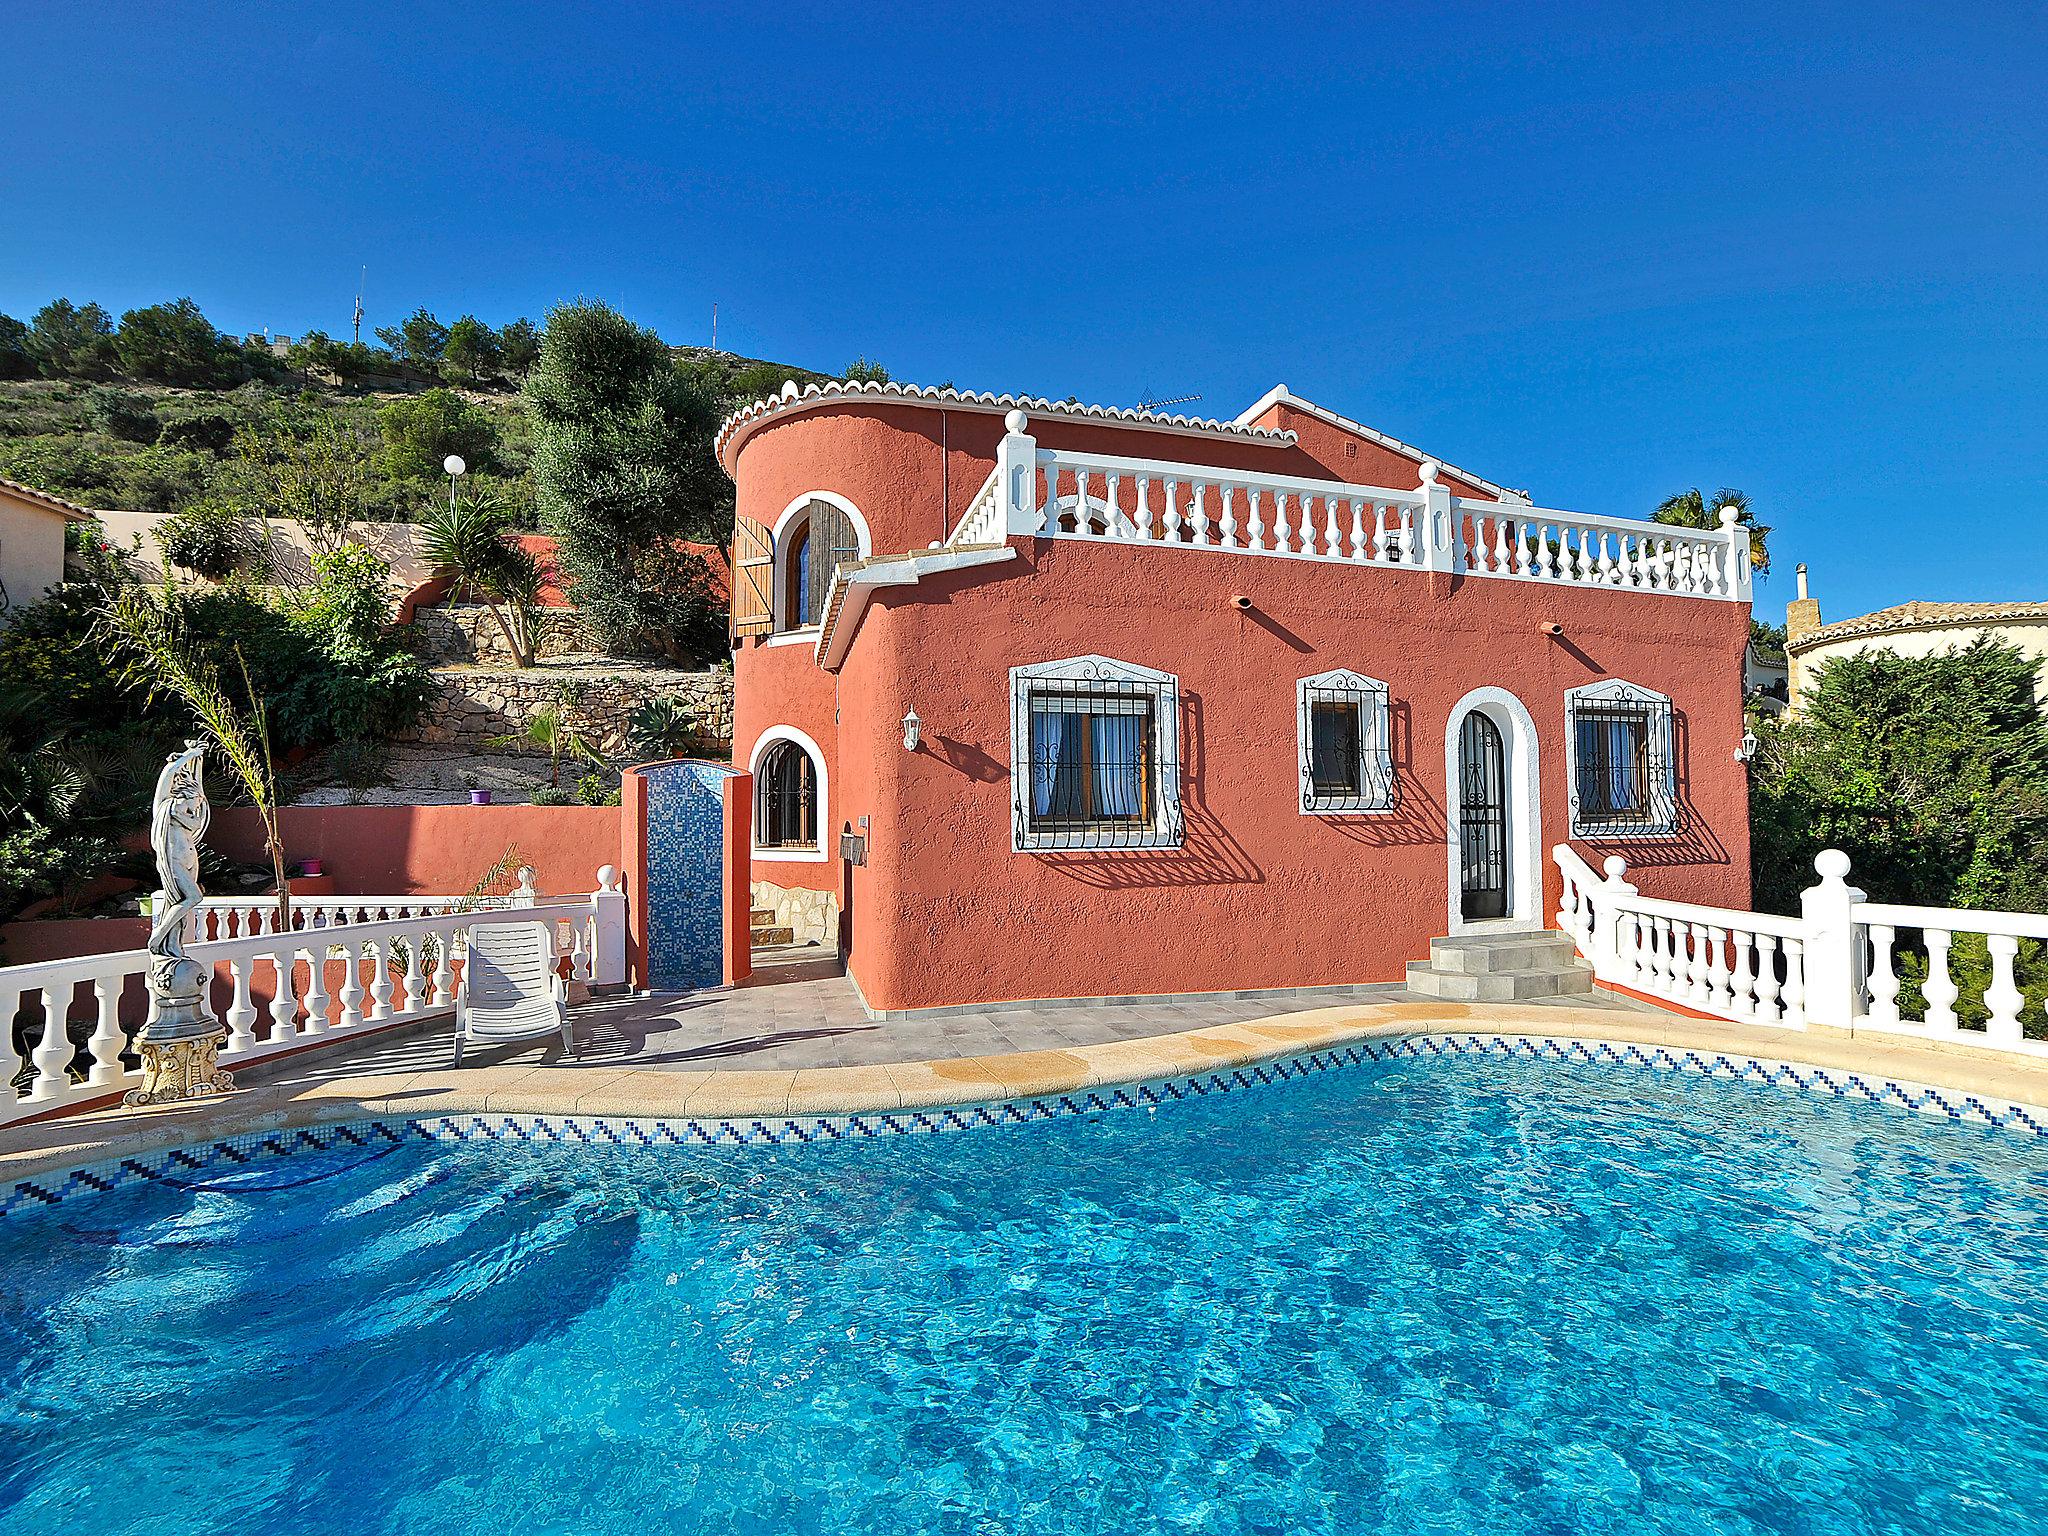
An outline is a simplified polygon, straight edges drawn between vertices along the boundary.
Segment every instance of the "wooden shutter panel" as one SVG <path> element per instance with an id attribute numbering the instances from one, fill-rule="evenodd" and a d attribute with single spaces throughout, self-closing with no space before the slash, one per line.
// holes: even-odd
<path id="1" fill-rule="evenodd" d="M 842 567 L 857 562 L 860 557 L 856 529 L 844 512 L 827 501 L 812 502 L 810 514 L 811 573 L 808 610 L 804 617 L 806 623 L 820 623 L 832 575 Z"/>
<path id="2" fill-rule="evenodd" d="M 764 525 L 746 518 L 735 518 L 731 604 L 731 632 L 733 638 L 770 633 L 773 622 L 772 588 L 774 567 L 774 537 Z"/>

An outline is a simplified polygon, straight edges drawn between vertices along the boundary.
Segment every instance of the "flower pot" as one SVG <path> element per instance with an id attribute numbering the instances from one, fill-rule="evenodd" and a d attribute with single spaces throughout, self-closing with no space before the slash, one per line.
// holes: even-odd
<path id="1" fill-rule="evenodd" d="M 324 872 L 322 859 L 310 858 L 301 860 L 299 874 L 303 876 L 314 877 L 321 876 Z"/>
<path id="2" fill-rule="evenodd" d="M 485 806 L 491 804 L 492 790 L 479 788 L 469 791 L 470 803 L 477 806 Z"/>

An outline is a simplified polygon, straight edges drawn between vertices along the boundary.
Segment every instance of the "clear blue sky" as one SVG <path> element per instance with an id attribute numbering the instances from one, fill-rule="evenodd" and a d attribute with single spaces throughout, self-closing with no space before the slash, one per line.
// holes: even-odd
<path id="1" fill-rule="evenodd" d="M 6 25 L 9 85 L 0 100 L 0 309 L 23 317 L 55 294 L 121 308 L 189 293 L 223 329 L 345 332 L 361 265 L 372 326 L 422 305 L 499 322 L 578 294 L 606 298 L 673 341 L 706 342 L 714 299 L 731 349 L 830 370 L 865 352 L 905 379 L 1117 402 L 1200 392 L 1202 412 L 1233 415 L 1276 381 L 1556 506 L 1636 514 L 1685 485 L 1745 487 L 1778 533 L 1758 611 L 1778 617 L 1801 558 L 1832 617 L 1899 600 L 2048 597 L 2048 25 L 2036 5 L 1577 6 L 1262 8 L 1233 17 L 1184 6 L 1120 20 L 1117 8 L 748 6 L 393 5 L 12 5 Z"/>

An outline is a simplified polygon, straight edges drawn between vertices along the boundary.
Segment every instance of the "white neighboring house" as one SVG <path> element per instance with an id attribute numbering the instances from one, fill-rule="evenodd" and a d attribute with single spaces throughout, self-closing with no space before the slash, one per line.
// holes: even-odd
<path id="1" fill-rule="evenodd" d="M 93 521 L 96 515 L 87 508 L 9 480 L 0 479 L 0 625 L 8 623 L 13 613 L 32 604 L 63 579 L 66 525 Z"/>
<path id="2" fill-rule="evenodd" d="M 2008 643 L 2037 662 L 2048 661 L 2048 603 L 2033 601 L 1995 602 L 1950 602 L 1910 601 L 1854 617 L 1822 625 L 1818 601 L 1809 595 L 1804 565 L 1798 568 L 1798 597 L 1788 605 L 1786 622 L 1791 712 L 1797 714 L 1822 662 L 1874 649 L 1919 658 L 1966 646 L 1986 636 Z M 2048 688 L 2037 687 L 2037 695 L 2048 709 Z"/>

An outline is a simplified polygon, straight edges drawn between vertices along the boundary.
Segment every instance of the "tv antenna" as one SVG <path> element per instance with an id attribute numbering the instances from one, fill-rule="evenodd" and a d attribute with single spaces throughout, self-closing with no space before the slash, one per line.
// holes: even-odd
<path id="1" fill-rule="evenodd" d="M 366 284 L 367 269 L 364 265 L 359 280 L 359 285 L 354 304 L 352 342 L 360 345 L 360 330 L 364 313 L 363 300 L 363 289 Z"/>
<path id="2" fill-rule="evenodd" d="M 1148 393 L 1139 400 L 1139 410 L 1150 412 L 1166 407 L 1199 402 L 1204 397 L 1199 393 L 1178 397 L 1162 399 L 1152 398 Z"/>

